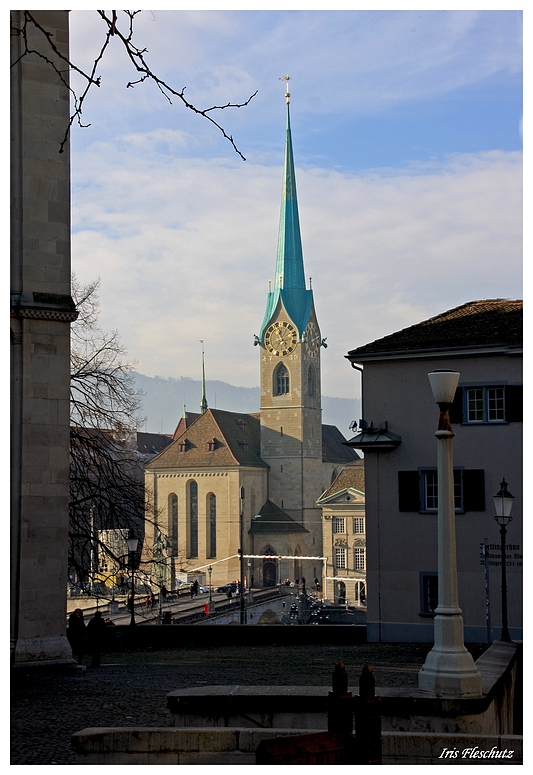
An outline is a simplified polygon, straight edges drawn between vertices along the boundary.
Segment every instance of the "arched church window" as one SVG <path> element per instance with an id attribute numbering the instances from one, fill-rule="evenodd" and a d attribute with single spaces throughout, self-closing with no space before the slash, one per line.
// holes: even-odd
<path id="1" fill-rule="evenodd" d="M 315 383 L 314 376 L 314 370 L 312 365 L 309 365 L 308 372 L 307 385 L 308 391 L 308 396 L 314 396 L 315 390 L 314 381 Z"/>
<path id="2" fill-rule="evenodd" d="M 178 496 L 174 493 L 170 493 L 168 501 L 168 514 L 169 518 L 168 520 L 170 531 L 172 553 L 176 557 L 178 553 Z"/>
<path id="3" fill-rule="evenodd" d="M 217 518 L 216 507 L 216 496 L 211 492 L 207 497 L 208 528 L 208 538 L 207 542 L 208 550 L 208 558 L 215 558 L 217 550 L 216 543 L 216 529 L 217 527 L 216 522 Z"/>
<path id="4" fill-rule="evenodd" d="M 275 391 L 276 395 L 285 395 L 289 393 L 289 373 L 287 369 L 284 364 L 280 364 L 276 372 L 275 381 Z"/>
<path id="5" fill-rule="evenodd" d="M 195 558 L 198 556 L 198 485 L 193 479 L 188 483 L 189 497 L 188 542 L 188 557 Z"/>

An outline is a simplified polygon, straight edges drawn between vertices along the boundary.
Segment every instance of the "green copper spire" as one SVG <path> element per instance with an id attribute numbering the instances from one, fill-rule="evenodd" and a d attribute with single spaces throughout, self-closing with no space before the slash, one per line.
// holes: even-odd
<path id="1" fill-rule="evenodd" d="M 274 313 L 280 299 L 283 303 L 288 314 L 298 329 L 300 337 L 304 331 L 308 321 L 312 306 L 312 290 L 306 290 L 297 198 L 290 120 L 289 95 L 288 90 L 286 94 L 287 109 L 286 140 L 278 246 L 274 290 L 269 290 L 265 315 L 261 329 L 259 339 L 262 339 L 263 333 Z M 281 79 L 288 81 L 288 77 Z"/>
<path id="2" fill-rule="evenodd" d="M 202 344 L 202 396 L 200 404 L 201 413 L 204 414 L 208 407 L 206 396 L 205 372 L 204 353 L 203 344 L 203 340 L 199 340 Z"/>

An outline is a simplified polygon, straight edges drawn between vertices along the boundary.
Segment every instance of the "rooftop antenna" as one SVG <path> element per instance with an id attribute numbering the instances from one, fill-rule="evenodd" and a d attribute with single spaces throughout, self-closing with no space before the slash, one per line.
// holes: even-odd
<path id="1" fill-rule="evenodd" d="M 200 404 L 201 413 L 203 414 L 207 410 L 208 406 L 206 398 L 205 379 L 205 369 L 204 350 L 203 346 L 204 340 L 199 340 L 202 345 L 202 396 Z"/>

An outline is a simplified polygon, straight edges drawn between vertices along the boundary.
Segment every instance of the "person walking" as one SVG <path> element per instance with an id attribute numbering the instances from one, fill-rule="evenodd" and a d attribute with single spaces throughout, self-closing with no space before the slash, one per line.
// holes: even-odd
<path id="1" fill-rule="evenodd" d="M 93 619 L 90 620 L 87 626 L 87 632 L 92 658 L 91 666 L 94 668 L 99 667 L 101 663 L 101 655 L 105 642 L 106 624 L 102 616 L 102 611 L 97 611 Z"/>
<path id="2" fill-rule="evenodd" d="M 77 659 L 78 666 L 83 664 L 84 645 L 86 630 L 82 609 L 78 608 L 69 616 L 67 631 L 67 638 L 71 646 L 73 654 Z"/>

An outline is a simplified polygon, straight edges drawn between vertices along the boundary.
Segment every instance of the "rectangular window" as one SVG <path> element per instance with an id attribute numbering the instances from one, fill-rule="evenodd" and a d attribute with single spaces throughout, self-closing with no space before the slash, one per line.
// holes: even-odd
<path id="1" fill-rule="evenodd" d="M 354 549 L 354 570 L 365 570 L 365 548 L 358 548 L 360 547 Z"/>
<path id="2" fill-rule="evenodd" d="M 465 388 L 466 398 L 466 423 L 479 423 L 502 422 L 506 422 L 505 399 L 505 386 L 500 386 L 490 387 L 479 387 Z"/>
<path id="3" fill-rule="evenodd" d="M 335 547 L 335 569 L 346 569 L 346 548 L 342 547 Z"/>
<path id="4" fill-rule="evenodd" d="M 438 506 L 437 470 L 433 468 L 414 471 L 398 471 L 398 508 L 400 512 L 436 513 Z M 485 511 L 485 485 L 483 469 L 468 469 L 456 468 L 454 472 L 454 486 L 455 506 L 456 512 Z"/>
<path id="5" fill-rule="evenodd" d="M 433 616 L 438 605 L 438 574 L 435 572 L 420 572 L 419 576 L 420 592 L 420 615 L 425 616 Z"/>
<path id="6" fill-rule="evenodd" d="M 345 533 L 345 518 L 335 517 L 333 520 L 333 533 L 336 534 L 341 534 Z"/>
<path id="7" fill-rule="evenodd" d="M 504 387 L 495 387 L 493 388 L 487 388 L 486 390 L 488 421 L 492 422 L 505 421 L 504 401 Z"/>
<path id="8" fill-rule="evenodd" d="M 437 469 L 422 470 L 422 486 L 423 490 L 422 497 L 423 511 L 430 512 L 438 510 L 438 490 Z M 454 469 L 454 503 L 456 512 L 463 511 L 463 484 L 462 469 Z"/>
<path id="9" fill-rule="evenodd" d="M 363 517 L 354 517 L 353 520 L 353 534 L 365 534 L 365 521 Z"/>

